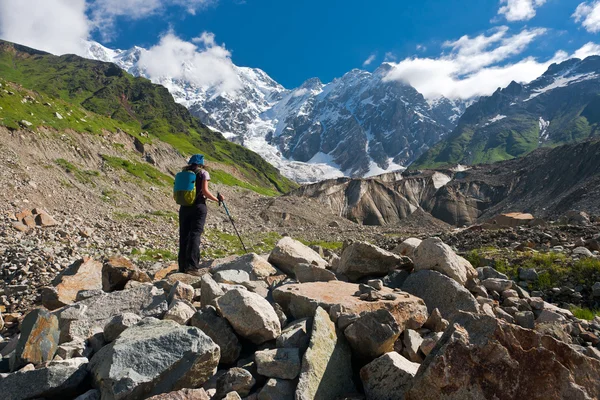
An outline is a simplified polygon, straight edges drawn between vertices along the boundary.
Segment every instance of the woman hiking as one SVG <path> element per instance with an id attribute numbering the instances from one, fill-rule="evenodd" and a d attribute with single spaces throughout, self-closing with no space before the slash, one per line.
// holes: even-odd
<path id="1" fill-rule="evenodd" d="M 185 273 L 194 275 L 199 274 L 200 248 L 200 242 L 207 216 L 207 210 L 206 199 L 221 203 L 225 199 L 219 193 L 217 198 L 208 190 L 208 183 L 211 177 L 204 167 L 204 156 L 200 154 L 196 154 L 191 157 L 183 171 L 189 171 L 194 173 L 196 177 L 195 180 L 196 196 L 191 205 L 181 205 L 179 212 L 179 248 L 178 259 L 179 271 Z"/>

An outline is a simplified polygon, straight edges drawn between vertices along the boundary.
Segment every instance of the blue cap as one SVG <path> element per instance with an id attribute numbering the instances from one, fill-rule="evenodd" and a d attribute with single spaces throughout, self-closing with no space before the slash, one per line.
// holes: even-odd
<path id="1" fill-rule="evenodd" d="M 194 155 L 193 155 L 188 162 L 189 165 L 195 164 L 200 165 L 204 165 L 204 155 L 198 154 Z"/>

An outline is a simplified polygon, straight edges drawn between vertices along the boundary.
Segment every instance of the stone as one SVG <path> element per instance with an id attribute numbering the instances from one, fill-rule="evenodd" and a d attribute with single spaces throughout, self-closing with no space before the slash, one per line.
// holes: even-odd
<path id="1" fill-rule="evenodd" d="M 239 357 L 242 347 L 233 329 L 226 319 L 219 316 L 215 308 L 211 306 L 207 306 L 196 312 L 192 317 L 190 321 L 190 325 L 196 327 L 201 330 L 213 340 L 220 348 L 221 357 L 220 364 L 233 364 Z"/>
<path id="2" fill-rule="evenodd" d="M 11 226 L 15 229 L 20 232 L 24 232 L 24 233 L 28 232 L 30 228 L 25 224 L 21 222 L 17 221 L 12 221 L 11 224 Z"/>
<path id="3" fill-rule="evenodd" d="M 173 301 L 166 312 L 163 317 L 164 320 L 171 320 L 176 322 L 182 325 L 186 325 L 195 313 L 196 311 L 194 307 L 190 303 L 186 301 L 177 299 Z"/>
<path id="4" fill-rule="evenodd" d="M 352 379 L 351 350 L 343 335 L 338 333 L 327 312 L 319 306 L 315 312 L 309 347 L 303 357 L 301 370 L 295 396 L 295 400 L 330 400 L 346 393 L 351 393 L 356 390 Z"/>
<path id="5" fill-rule="evenodd" d="M 380 279 L 373 279 L 367 281 L 367 285 L 371 286 L 372 287 L 377 290 L 382 290 L 383 288 L 383 281 Z"/>
<path id="6" fill-rule="evenodd" d="M 179 270 L 178 264 L 176 263 L 171 263 L 165 267 L 161 267 L 155 270 L 151 271 L 149 272 L 151 272 L 150 276 L 152 277 L 153 281 L 156 281 L 164 279 L 170 274 Z"/>
<path id="7" fill-rule="evenodd" d="M 429 270 L 433 270 L 443 274 L 453 279 L 464 287 L 468 280 L 477 277 L 477 272 L 467 260 L 459 256 L 447 245 L 438 238 L 434 237 L 423 240 L 414 253 L 414 265 L 415 271 Z"/>
<path id="8" fill-rule="evenodd" d="M 129 260 L 123 257 L 111 257 L 105 261 L 102 270 L 102 290 L 109 292 L 124 289 L 126 284 L 131 280 L 139 282 L 151 282 L 151 280 L 147 274 L 143 272 Z"/>
<path id="9" fill-rule="evenodd" d="M 48 366 L 36 369 L 24 370 L 8 374 L 0 374 L 0 391 L 3 400 L 11 400 L 32 399 L 49 398 L 62 399 L 73 398 L 82 393 L 81 389 L 87 376 L 87 358 L 74 358 L 69 360 L 55 361 L 50 362 Z"/>
<path id="10" fill-rule="evenodd" d="M 507 289 L 509 290 L 506 290 L 501 293 L 501 297 L 505 299 L 509 299 L 510 298 L 515 299 L 515 302 L 519 297 L 519 296 L 516 290 L 511 289 Z"/>
<path id="11" fill-rule="evenodd" d="M 561 322 L 565 321 L 565 317 L 558 313 L 549 309 L 543 309 L 538 314 L 536 319 L 536 323 L 552 323 Z"/>
<path id="12" fill-rule="evenodd" d="M 290 379 L 295 379 L 300 372 L 301 366 L 301 362 L 300 353 L 298 348 L 279 348 L 279 349 L 259 351 L 255 353 L 255 360 L 257 367 L 258 374 L 271 378 Z"/>
<path id="13" fill-rule="evenodd" d="M 192 302 L 195 296 L 195 291 L 192 286 L 187 284 L 180 281 L 177 281 L 172 287 L 169 293 L 167 300 L 170 305 L 176 299 L 185 301 Z"/>
<path id="14" fill-rule="evenodd" d="M 236 392 L 230 392 L 222 399 L 227 400 L 242 400 L 242 399 L 238 393 Z"/>
<path id="15" fill-rule="evenodd" d="M 439 340 L 443 335 L 443 333 L 441 332 L 437 332 L 424 338 L 419 348 L 422 353 L 426 356 L 428 356 L 431 352 Z"/>
<path id="16" fill-rule="evenodd" d="M 270 253 L 268 261 L 285 273 L 289 275 L 293 275 L 295 267 L 299 263 L 312 264 L 324 268 L 327 266 L 327 262 L 316 252 L 300 242 L 295 240 L 287 236 L 279 240 L 271 253 Z"/>
<path id="17" fill-rule="evenodd" d="M 355 354 L 364 359 L 371 360 L 393 350 L 394 344 L 400 335 L 401 332 L 398 325 L 393 316 L 388 310 L 382 309 L 364 314 L 343 331 Z"/>
<path id="18" fill-rule="evenodd" d="M 294 270 L 295 276 L 297 281 L 301 283 L 308 282 L 324 282 L 333 281 L 337 280 L 336 275 L 332 272 L 324 268 L 313 265 L 305 264 L 301 263 L 297 264 Z"/>
<path id="19" fill-rule="evenodd" d="M 539 276 L 536 270 L 532 268 L 520 268 L 519 271 L 519 279 L 526 281 L 531 281 L 533 282 L 538 280 Z"/>
<path id="20" fill-rule="evenodd" d="M 585 247 L 578 247 L 574 249 L 573 248 L 572 254 L 573 256 L 584 257 L 593 257 L 593 253 L 588 249 Z"/>
<path id="21" fill-rule="evenodd" d="M 35 221 L 35 217 L 33 216 L 27 216 L 22 219 L 22 224 L 23 224 L 29 229 L 35 228 L 37 225 Z"/>
<path id="22" fill-rule="evenodd" d="M 86 257 L 77 261 L 60 273 L 52 282 L 53 288 L 42 288 L 42 304 L 50 310 L 53 310 L 72 303 L 76 301 L 78 292 L 86 290 L 102 290 L 102 263 Z"/>
<path id="23" fill-rule="evenodd" d="M 216 300 L 220 297 L 224 295 L 224 293 L 219 284 L 214 280 L 210 274 L 205 274 L 201 279 L 201 304 L 203 307 L 208 306 L 217 306 Z"/>
<path id="24" fill-rule="evenodd" d="M 413 259 L 414 253 L 419 246 L 422 242 L 422 240 L 417 238 L 409 238 L 404 241 L 396 246 L 392 251 L 394 253 L 402 256 L 406 256 Z"/>
<path id="25" fill-rule="evenodd" d="M 429 270 L 422 270 L 413 273 L 408 277 L 403 286 L 402 290 L 424 300 L 430 313 L 437 308 L 445 319 L 451 321 L 459 311 L 478 312 L 478 303 L 471 293 L 456 281 L 438 272 Z"/>
<path id="26" fill-rule="evenodd" d="M 403 399 L 406 391 L 410 386 L 411 381 L 417 372 L 419 365 L 408 360 L 396 352 L 388 352 L 361 368 L 360 375 L 367 399 L 372 400 L 390 400 Z"/>
<path id="27" fill-rule="evenodd" d="M 399 270 L 390 272 L 386 277 L 382 279 L 384 286 L 394 289 L 400 289 L 405 281 L 411 273 L 409 271 Z"/>
<path id="28" fill-rule="evenodd" d="M 124 330 L 135 325 L 143 319 L 139 315 L 132 313 L 124 313 L 115 316 L 110 319 L 108 323 L 104 326 L 103 335 L 104 333 L 104 338 L 107 342 L 111 342 L 115 340 Z"/>
<path id="29" fill-rule="evenodd" d="M 218 265 L 211 267 L 211 271 L 214 275 L 217 272 L 227 270 L 235 270 L 247 272 L 251 280 L 261 280 L 273 275 L 277 275 L 277 269 L 272 266 L 269 262 L 262 257 L 254 253 L 249 253 L 242 256 L 236 257 Z"/>
<path id="30" fill-rule="evenodd" d="M 86 346 L 85 342 L 81 339 L 59 345 L 55 354 L 55 357 L 59 357 L 64 360 L 73 358 L 82 357 L 89 357 L 89 356 L 93 350 L 91 347 Z"/>
<path id="31" fill-rule="evenodd" d="M 184 388 L 199 387 L 211 377 L 218 364 L 220 353 L 219 348 L 210 338 L 197 328 L 182 326 L 172 321 L 162 321 L 148 317 L 137 325 L 126 330 L 114 341 L 100 350 L 90 361 L 89 368 L 96 387 L 102 391 L 102 398 L 126 399 L 141 399 L 154 395 Z M 135 360 L 145 360 L 145 362 L 131 362 Z"/>
<path id="32" fill-rule="evenodd" d="M 14 371 L 29 363 L 36 365 L 52 360 L 58 347 L 60 334 L 57 317 L 46 310 L 41 309 L 35 309 L 28 313 L 22 321 L 20 329 L 21 333 L 15 351 L 15 362 L 10 370 Z"/>
<path id="33" fill-rule="evenodd" d="M 43 211 L 42 213 L 37 214 L 35 217 L 35 221 L 37 225 L 44 227 L 49 227 L 58 225 L 58 222 L 52 217 Z"/>
<path id="34" fill-rule="evenodd" d="M 250 281 L 250 277 L 248 273 L 244 271 L 240 270 L 222 270 L 214 273 L 213 276 L 214 280 L 219 283 L 231 284 L 236 285 L 245 283 Z"/>
<path id="35" fill-rule="evenodd" d="M 95 389 L 90 389 L 90 390 L 79 396 L 74 399 L 76 400 L 101 400 L 101 394 L 99 390 Z"/>
<path id="36" fill-rule="evenodd" d="M 366 242 L 355 242 L 344 248 L 336 273 L 347 276 L 352 281 L 356 281 L 364 277 L 373 276 L 384 276 L 396 269 L 412 269 L 412 263 L 410 259 L 387 251 Z"/>
<path id="37" fill-rule="evenodd" d="M 239 335 L 248 339 L 256 344 L 260 344 L 278 337 L 281 333 L 281 328 L 279 319 L 273 308 L 268 301 L 256 294 L 251 292 L 234 289 L 217 299 L 218 308 L 223 316 L 232 326 Z"/>
<path id="38" fill-rule="evenodd" d="M 443 332 L 447 328 L 449 324 L 447 320 L 443 319 L 443 318 L 438 308 L 434 308 L 430 314 L 429 317 L 423 326 L 423 328 L 428 329 L 434 332 Z"/>
<path id="39" fill-rule="evenodd" d="M 200 388 L 201 389 L 183 389 L 173 392 L 156 395 L 149 398 L 146 400 L 210 400 L 210 398 L 204 389 Z"/>
<path id="40" fill-rule="evenodd" d="M 241 396 L 247 397 L 256 382 L 251 373 L 245 369 L 236 367 L 230 369 L 224 374 L 217 379 L 217 390 L 215 398 L 219 399 L 224 398 L 229 393 L 233 391 L 238 393 Z"/>
<path id="41" fill-rule="evenodd" d="M 508 276 L 495 270 L 495 269 L 489 266 L 485 266 L 476 269 L 478 273 L 478 277 L 481 281 L 487 279 L 491 278 L 504 279 L 508 280 Z"/>
<path id="42" fill-rule="evenodd" d="M 276 347 L 281 348 L 299 348 L 301 352 L 304 352 L 308 347 L 310 339 L 310 335 L 312 328 L 312 319 L 308 318 L 303 318 L 295 321 L 283 329 L 282 333 L 276 340 Z"/>
<path id="43" fill-rule="evenodd" d="M 600 362 L 581 354 L 566 344 L 532 330 L 524 329 L 489 316 L 461 312 L 419 369 L 404 399 L 408 400 L 445 399 L 490 399 L 494 398 L 509 399 L 591 399 L 600 397 Z"/>
<path id="44" fill-rule="evenodd" d="M 428 314 L 425 304 L 422 300 L 407 294 L 398 295 L 395 300 L 385 300 L 381 299 L 373 302 L 363 301 L 353 295 L 359 290 L 359 285 L 340 281 L 333 281 L 329 282 L 315 282 L 299 284 L 289 284 L 278 287 L 273 292 L 273 299 L 281 305 L 284 310 L 296 318 L 312 317 L 319 306 L 330 313 L 334 321 L 338 321 L 339 317 L 345 315 L 353 315 L 357 317 L 363 314 L 380 309 L 387 309 L 394 317 L 401 331 L 407 327 L 418 329 L 427 320 Z M 394 294 L 394 291 L 385 287 L 380 293 L 383 295 L 388 294 Z"/>
<path id="45" fill-rule="evenodd" d="M 164 291 L 150 285 L 144 285 L 139 287 L 108 293 L 103 293 L 97 296 L 91 297 L 69 306 L 53 311 L 59 320 L 59 326 L 61 330 L 60 343 L 68 342 L 80 338 L 86 339 L 92 336 L 96 330 L 104 330 L 105 326 L 114 316 L 125 313 L 132 313 L 144 317 L 162 317 L 168 308 Z"/>
<path id="46" fill-rule="evenodd" d="M 296 388 L 294 382 L 289 380 L 277 379 L 271 378 L 273 379 L 269 379 L 258 394 L 258 400 L 294 400 L 295 390 Z"/>
<path id="47" fill-rule="evenodd" d="M 419 349 L 423 341 L 422 337 L 415 331 L 410 329 L 406 329 L 403 334 L 403 347 L 407 354 L 409 359 L 413 362 L 422 362 L 422 358 L 419 354 Z"/>
<path id="48" fill-rule="evenodd" d="M 488 290 L 493 290 L 500 293 L 513 287 L 513 282 L 509 280 L 493 278 L 488 278 L 481 282 L 484 287 Z"/>
<path id="49" fill-rule="evenodd" d="M 524 311 L 522 312 L 517 312 L 514 316 L 516 324 L 524 328 L 530 329 L 534 329 L 535 325 L 535 318 L 533 312 L 529 311 Z"/>
<path id="50" fill-rule="evenodd" d="M 196 288 L 200 288 L 202 284 L 202 280 L 203 276 L 207 275 L 209 270 L 207 269 L 199 269 L 197 275 L 192 275 L 185 273 L 178 272 L 170 274 L 166 278 L 167 282 L 172 285 L 179 281 L 189 285 L 196 289 Z"/>

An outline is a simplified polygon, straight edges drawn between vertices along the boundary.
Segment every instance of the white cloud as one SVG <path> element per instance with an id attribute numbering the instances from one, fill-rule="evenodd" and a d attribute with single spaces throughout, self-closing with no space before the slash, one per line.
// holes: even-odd
<path id="1" fill-rule="evenodd" d="M 586 2 L 579 4 L 572 16 L 577 23 L 581 22 L 582 26 L 590 33 L 596 33 L 600 32 L 600 1 L 595 1 L 593 2 Z"/>
<path id="2" fill-rule="evenodd" d="M 412 85 L 427 98 L 435 98 L 441 95 L 446 97 L 467 99 L 472 97 L 491 94 L 499 87 L 506 87 L 511 81 L 528 82 L 542 75 L 551 63 L 563 61 L 570 57 L 565 51 L 557 51 L 551 60 L 540 61 L 530 56 L 514 62 L 507 62 L 522 53 L 532 41 L 545 33 L 545 29 L 525 29 L 517 34 L 509 36 L 507 27 L 501 27 L 487 34 L 472 37 L 464 36 L 453 42 L 447 42 L 443 45 L 451 49 L 449 54 L 444 54 L 437 58 L 408 58 L 396 64 L 387 76 L 386 80 L 398 80 Z M 588 43 L 574 53 L 571 57 L 581 57 L 600 53 L 600 46 L 593 43 Z"/>
<path id="3" fill-rule="evenodd" d="M 82 39 L 86 39 L 89 35 L 89 22 L 85 14 L 86 4 L 85 0 L 0 0 L 0 37 L 5 40 L 14 42 L 56 54 L 75 53 L 81 53 L 83 49 Z"/>
<path id="4" fill-rule="evenodd" d="M 419 44 L 416 46 L 416 50 L 419 51 L 426 51 L 427 49 L 427 47 L 423 45 Z"/>
<path id="5" fill-rule="evenodd" d="M 231 92 L 241 87 L 241 83 L 236 73 L 235 68 L 231 60 L 231 53 L 223 46 L 217 45 L 213 34 L 204 32 L 200 37 L 193 39 L 195 43 L 184 41 L 172 33 L 168 33 L 162 37 L 159 43 L 141 54 L 139 61 L 140 65 L 155 83 L 168 76 L 177 79 L 182 79 L 203 87 L 214 87 L 220 92 Z"/>
<path id="6" fill-rule="evenodd" d="M 498 15 L 504 15 L 507 21 L 523 21 L 532 19 L 536 14 L 536 9 L 544 4 L 547 0 L 501 0 L 499 4 L 506 4 L 499 8 Z"/>
<path id="7" fill-rule="evenodd" d="M 372 54 L 362 63 L 363 67 L 365 67 L 371 64 L 376 58 L 376 54 Z"/>
<path id="8" fill-rule="evenodd" d="M 391 52 L 387 52 L 385 53 L 384 62 L 389 62 L 396 61 L 397 59 L 397 57 Z"/>

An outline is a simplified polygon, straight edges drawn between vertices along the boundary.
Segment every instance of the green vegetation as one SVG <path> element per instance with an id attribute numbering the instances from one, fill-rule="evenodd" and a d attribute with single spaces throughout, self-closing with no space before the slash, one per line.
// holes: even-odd
<path id="1" fill-rule="evenodd" d="M 101 174 L 97 171 L 89 170 L 82 170 L 73 164 L 64 159 L 56 159 L 54 162 L 66 172 L 73 175 L 75 179 L 84 184 L 88 184 L 92 186 L 96 186 L 95 182 L 97 177 Z"/>
<path id="2" fill-rule="evenodd" d="M 571 307 L 570 311 L 572 312 L 574 316 L 580 319 L 591 321 L 592 320 L 597 316 L 600 316 L 600 310 L 578 307 Z"/>
<path id="3" fill-rule="evenodd" d="M 268 196 L 275 196 L 279 193 L 277 191 L 272 189 L 256 186 L 240 180 L 229 174 L 221 170 L 211 170 L 210 172 L 211 182 L 223 184 L 229 186 L 235 186 L 246 189 Z"/>
<path id="4" fill-rule="evenodd" d="M 308 246 L 309 246 L 313 245 L 322 247 L 323 249 L 327 249 L 333 251 L 340 250 L 343 246 L 343 242 L 335 241 L 330 241 L 316 240 L 310 241 L 302 239 L 299 239 L 299 241 Z"/>
<path id="5" fill-rule="evenodd" d="M 148 214 L 135 214 L 135 215 L 124 212 L 114 212 L 112 217 L 116 220 L 123 221 L 131 221 L 139 219 L 143 219 L 153 221 L 154 219 Z"/>
<path id="6" fill-rule="evenodd" d="M 137 163 L 117 157 L 102 155 L 102 158 L 107 165 L 115 169 L 121 169 L 145 182 L 161 186 L 173 186 L 173 178 L 161 172 L 149 164 L 143 163 Z"/>
<path id="7" fill-rule="evenodd" d="M 3 110 L 0 124 L 12 129 L 19 129 L 22 120 L 28 121 L 30 129 L 47 126 L 60 130 L 69 128 L 79 132 L 100 133 L 104 130 L 115 132 L 121 130 L 145 143 L 158 139 L 170 144 L 182 154 L 203 153 L 209 161 L 216 161 L 237 169 L 246 182 L 234 182 L 235 185 L 271 195 L 287 192 L 298 185 L 280 175 L 278 171 L 257 154 L 227 140 L 222 135 L 207 128 L 184 107 L 176 103 L 166 88 L 153 84 L 147 79 L 133 77 L 113 64 L 98 62 L 71 55 L 58 57 L 0 40 L 0 82 L 7 92 L 0 90 L 0 106 Z M 124 166 L 130 172 L 136 172 L 149 178 L 145 171 Z M 224 183 L 236 178 L 220 175 Z"/>
<path id="8" fill-rule="evenodd" d="M 177 259 L 177 255 L 169 250 L 165 249 L 146 249 L 142 252 L 140 249 L 134 248 L 131 253 L 133 256 L 137 256 L 138 261 L 155 261 L 157 260 L 172 261 Z"/>
<path id="9" fill-rule="evenodd" d="M 173 211 L 168 211 L 159 210 L 149 213 L 154 216 L 163 217 L 168 219 L 172 218 L 176 220 L 178 220 L 178 215 L 177 213 Z"/>
<path id="10" fill-rule="evenodd" d="M 210 246 L 203 247 L 202 252 L 202 257 L 211 258 L 219 258 L 237 254 L 238 256 L 245 253 L 236 235 L 219 231 L 214 229 L 207 229 L 203 236 L 210 242 Z M 273 231 L 262 234 L 242 235 L 242 239 L 249 252 L 253 252 L 259 254 L 269 252 L 274 248 L 276 243 L 282 237 Z"/>

